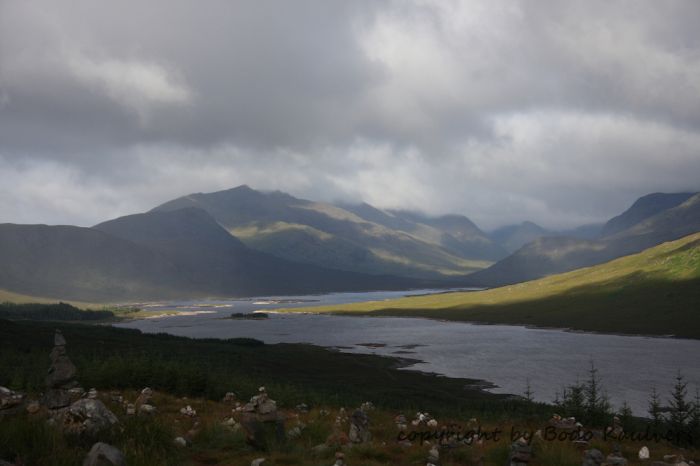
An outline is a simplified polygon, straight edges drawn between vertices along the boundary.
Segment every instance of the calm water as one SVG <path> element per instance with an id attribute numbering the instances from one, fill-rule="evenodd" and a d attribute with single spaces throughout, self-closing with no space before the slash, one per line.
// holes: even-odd
<path id="1" fill-rule="evenodd" d="M 626 400 L 637 414 L 645 414 L 650 389 L 654 386 L 666 397 L 673 384 L 676 373 L 680 368 L 689 382 L 689 395 L 694 396 L 696 387 L 700 387 L 700 341 L 677 339 L 579 333 L 501 325 L 483 325 L 404 318 L 382 318 L 271 314 L 269 319 L 259 321 L 222 319 L 232 313 L 272 310 L 277 308 L 389 299 L 409 294 L 420 294 L 431 290 L 413 292 L 340 293 L 315 296 L 264 298 L 245 300 L 155 303 L 146 309 L 177 308 L 185 313 L 195 311 L 204 313 L 141 320 L 117 325 L 149 332 L 161 332 L 197 338 L 212 337 L 218 338 L 251 337 L 268 343 L 301 342 L 337 348 L 343 351 L 408 357 L 422 361 L 409 368 L 451 376 L 480 379 L 496 385 L 492 392 L 522 394 L 528 378 L 538 400 L 551 402 L 564 385 L 586 379 L 590 361 L 594 361 L 611 400 L 616 407 Z"/>

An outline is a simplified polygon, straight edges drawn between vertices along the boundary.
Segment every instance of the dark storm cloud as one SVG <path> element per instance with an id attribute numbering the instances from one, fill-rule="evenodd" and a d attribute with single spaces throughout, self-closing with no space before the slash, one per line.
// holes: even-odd
<path id="1" fill-rule="evenodd" d="M 148 209 L 154 204 L 188 192 L 217 190 L 243 183 L 323 200 L 364 200 L 381 206 L 464 213 L 488 227 L 528 219 L 556 226 L 603 220 L 646 192 L 699 189 L 700 153 L 700 4 L 692 0 L 667 2 L 640 1 L 540 2 L 486 1 L 344 2 L 323 0 L 291 2 L 254 1 L 48 2 L 4 0 L 0 2 L 0 221 L 90 224 L 115 215 Z"/>

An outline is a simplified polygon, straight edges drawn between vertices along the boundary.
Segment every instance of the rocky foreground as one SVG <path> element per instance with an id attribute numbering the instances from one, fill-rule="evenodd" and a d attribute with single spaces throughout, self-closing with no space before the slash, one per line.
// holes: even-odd
<path id="1" fill-rule="evenodd" d="M 284 464 L 341 466 L 406 465 L 446 466 L 453 465 L 556 465 L 611 466 L 640 464 L 658 466 L 694 464 L 698 451 L 678 449 L 665 439 L 641 438 L 632 432 L 625 432 L 618 418 L 613 418 L 605 430 L 589 430 L 574 419 L 554 415 L 543 423 L 531 418 L 519 423 L 482 424 L 476 419 L 437 419 L 425 411 L 410 415 L 378 409 L 369 401 L 356 408 L 333 406 L 280 407 L 263 386 L 249 401 L 240 401 L 233 390 L 220 401 L 180 398 L 146 388 L 139 391 L 100 391 L 81 388 L 76 368 L 69 358 L 65 337 L 56 331 L 44 393 L 26 394 L 0 387 L 0 439 L 1 465 L 60 464 L 106 465 L 167 464 L 205 464 L 271 466 Z M 41 435 L 51 438 L 41 451 Z M 32 445 L 20 445 L 22 441 L 36 443 Z M 16 433 L 21 431 L 29 434 L 23 437 Z"/>

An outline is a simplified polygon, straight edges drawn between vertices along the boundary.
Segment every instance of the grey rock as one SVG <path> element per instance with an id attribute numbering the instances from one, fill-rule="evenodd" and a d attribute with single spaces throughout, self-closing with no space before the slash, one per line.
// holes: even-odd
<path id="1" fill-rule="evenodd" d="M 518 440 L 511 445 L 510 460 L 510 466 L 516 466 L 527 465 L 532 458 L 532 448 L 525 442 Z"/>
<path id="2" fill-rule="evenodd" d="M 613 453 L 609 455 L 608 455 L 605 461 L 608 466 L 626 466 L 629 462 L 623 457 L 617 453 Z"/>
<path id="3" fill-rule="evenodd" d="M 65 432 L 70 434 L 94 438 L 104 431 L 118 424 L 118 418 L 99 400 L 85 399 L 81 399 L 72 404 L 67 408 L 63 408 L 56 413 L 54 417 Z"/>
<path id="4" fill-rule="evenodd" d="M 67 343 L 60 329 L 56 329 L 55 331 L 54 340 L 54 346 L 66 346 Z"/>
<path id="5" fill-rule="evenodd" d="M 101 442 L 99 442 L 94 444 L 83 462 L 83 466 L 125 466 L 126 462 L 124 456 L 120 450 L 108 444 Z"/>
<path id="6" fill-rule="evenodd" d="M 9 389 L 5 387 L 0 386 L 0 410 L 8 410 L 16 407 L 22 404 L 24 400 L 24 394 Z"/>
<path id="7" fill-rule="evenodd" d="M 348 436 L 349 440 L 353 443 L 365 443 L 371 441 L 371 434 L 369 430 L 369 419 L 365 411 L 358 409 L 353 412 L 350 421 L 351 422 L 350 429 Z"/>
<path id="8" fill-rule="evenodd" d="M 584 459 L 581 466 L 601 466 L 604 460 L 604 456 L 602 452 L 596 449 L 585 450 Z"/>

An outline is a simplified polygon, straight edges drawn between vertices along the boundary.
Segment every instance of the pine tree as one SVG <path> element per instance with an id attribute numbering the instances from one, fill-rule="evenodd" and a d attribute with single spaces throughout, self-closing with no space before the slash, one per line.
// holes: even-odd
<path id="1" fill-rule="evenodd" d="M 691 443 L 696 446 L 700 444 L 700 389 L 696 388 L 695 400 L 692 405 L 692 409 L 689 422 L 689 430 L 691 437 Z"/>
<path id="2" fill-rule="evenodd" d="M 605 417 L 609 414 L 610 406 L 606 395 L 602 393 L 602 390 L 599 375 L 592 359 L 590 362 L 589 377 L 584 388 L 586 421 L 592 423 L 597 424 L 603 422 Z"/>
<path id="3" fill-rule="evenodd" d="M 687 401 L 687 383 L 679 370 L 669 403 L 670 411 L 670 424 L 681 443 L 685 443 L 689 440 L 688 435 L 688 425 L 692 414 L 693 404 Z"/>
<path id="4" fill-rule="evenodd" d="M 653 387 L 649 402 L 648 409 L 648 413 L 652 421 L 652 430 L 656 433 L 660 432 L 664 419 L 663 420 L 661 401 L 655 386 Z"/>
<path id="5" fill-rule="evenodd" d="M 526 386 L 524 394 L 525 397 L 528 402 L 532 402 L 534 399 L 534 392 L 532 389 L 529 378 L 527 378 L 526 381 Z"/>
<path id="6" fill-rule="evenodd" d="M 625 399 L 622 405 L 619 412 L 621 420 L 623 427 L 626 431 L 631 429 L 631 425 L 633 418 L 633 414 L 631 408 Z"/>

